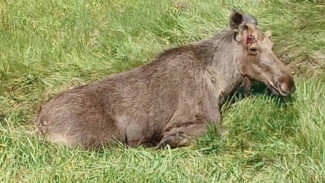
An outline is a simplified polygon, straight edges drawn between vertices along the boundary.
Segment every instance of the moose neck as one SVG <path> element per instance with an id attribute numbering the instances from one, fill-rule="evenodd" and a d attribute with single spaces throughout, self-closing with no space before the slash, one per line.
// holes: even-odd
<path id="1" fill-rule="evenodd" d="M 202 42 L 198 44 L 201 48 L 201 55 L 204 51 L 203 58 L 207 64 L 207 69 L 212 78 L 215 78 L 214 82 L 215 84 L 215 89 L 220 98 L 219 103 L 221 104 L 225 98 L 240 86 L 243 81 L 243 77 L 240 72 L 241 67 L 238 61 L 239 57 L 240 59 L 241 49 L 238 44 L 233 38 L 234 32 L 231 30 L 225 30 L 220 33 L 212 38 Z"/>

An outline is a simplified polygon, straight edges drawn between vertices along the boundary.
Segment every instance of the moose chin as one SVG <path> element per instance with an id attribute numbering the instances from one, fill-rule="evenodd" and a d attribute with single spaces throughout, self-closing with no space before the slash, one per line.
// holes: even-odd
<path id="1" fill-rule="evenodd" d="M 166 146 L 175 147 L 188 146 L 198 137 L 207 132 L 207 125 L 221 125 L 222 119 L 220 109 L 224 99 L 244 83 L 248 83 L 252 80 L 263 82 L 272 89 L 274 93 L 285 96 L 295 92 L 295 85 L 289 69 L 275 55 L 272 50 L 271 31 L 263 33 L 258 26 L 257 19 L 251 15 L 245 14 L 234 10 L 230 17 L 230 28 L 226 29 L 209 39 L 193 44 L 186 45 L 164 51 L 151 62 L 141 67 L 114 75 L 100 81 L 75 88 L 57 95 L 42 107 L 38 120 L 38 131 L 46 136 L 51 142 L 66 145 L 70 147 L 80 146 L 86 148 L 96 148 L 108 146 L 114 142 L 118 141 L 130 146 L 140 145 L 162 147 Z"/>

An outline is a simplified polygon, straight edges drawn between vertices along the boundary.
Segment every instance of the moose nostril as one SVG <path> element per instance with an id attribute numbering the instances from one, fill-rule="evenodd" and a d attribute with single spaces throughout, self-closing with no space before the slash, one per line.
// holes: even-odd
<path id="1" fill-rule="evenodd" d="M 296 88 L 295 83 L 292 77 L 291 76 L 288 82 L 288 87 L 290 88 L 288 88 L 290 93 L 291 93 L 295 92 Z"/>
<path id="2" fill-rule="evenodd" d="M 296 87 L 294 81 L 292 79 L 292 83 L 289 85 L 291 85 L 290 89 L 290 93 L 294 93 L 296 89 Z"/>

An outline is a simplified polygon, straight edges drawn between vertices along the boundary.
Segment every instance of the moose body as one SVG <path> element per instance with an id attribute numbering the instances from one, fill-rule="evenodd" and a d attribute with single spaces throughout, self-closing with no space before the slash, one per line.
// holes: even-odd
<path id="1" fill-rule="evenodd" d="M 108 145 L 115 141 L 119 141 L 131 146 L 139 145 L 156 146 L 162 146 L 169 145 L 173 147 L 187 146 L 197 137 L 207 131 L 207 124 L 221 124 L 221 118 L 220 107 L 225 97 L 235 90 L 248 78 L 264 82 L 276 92 L 282 95 L 286 95 L 294 91 L 294 83 L 289 71 L 276 57 L 271 50 L 272 46 L 269 36 L 261 33 L 256 24 L 247 22 L 244 15 L 234 11 L 231 16 L 230 21 L 231 28 L 223 31 L 212 38 L 195 44 L 187 45 L 165 51 L 150 63 L 130 71 L 114 75 L 98 82 L 78 87 L 60 94 L 55 97 L 42 107 L 38 120 L 39 131 L 47 135 L 50 141 L 72 147 L 80 145 L 86 148 L 100 147 Z M 248 35 L 254 36 L 255 40 L 247 43 Z"/>

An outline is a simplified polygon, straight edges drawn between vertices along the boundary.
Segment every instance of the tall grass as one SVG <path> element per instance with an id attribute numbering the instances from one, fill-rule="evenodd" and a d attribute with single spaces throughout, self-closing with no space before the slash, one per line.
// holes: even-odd
<path id="1" fill-rule="evenodd" d="M 0 182 L 217 182 L 325 182 L 325 174 L 325 85 L 324 73 L 325 63 L 325 5 L 323 1 L 292 0 L 288 1 L 280 0 L 248 1 L 182 0 L 176 1 L 96 0 L 92 1 L 78 0 L 58 0 L 54 1 L 32 0 L 2 0 L 0 6 Z M 257 16 L 262 30 L 272 30 L 275 44 L 275 52 L 281 60 L 291 65 L 297 75 L 297 92 L 290 98 L 280 98 L 268 95 L 265 91 L 246 98 L 236 98 L 234 103 L 228 103 L 223 109 L 224 122 L 228 125 L 230 133 L 225 141 L 220 140 L 219 135 L 212 130 L 191 147 L 178 149 L 155 150 L 141 147 L 129 148 L 119 145 L 98 152 L 79 149 L 72 149 L 52 144 L 35 136 L 34 129 L 39 106 L 49 98 L 60 92 L 76 86 L 101 79 L 112 73 L 128 70 L 148 62 L 164 49 L 205 39 L 228 26 L 228 17 L 232 8 L 241 9 Z"/>

